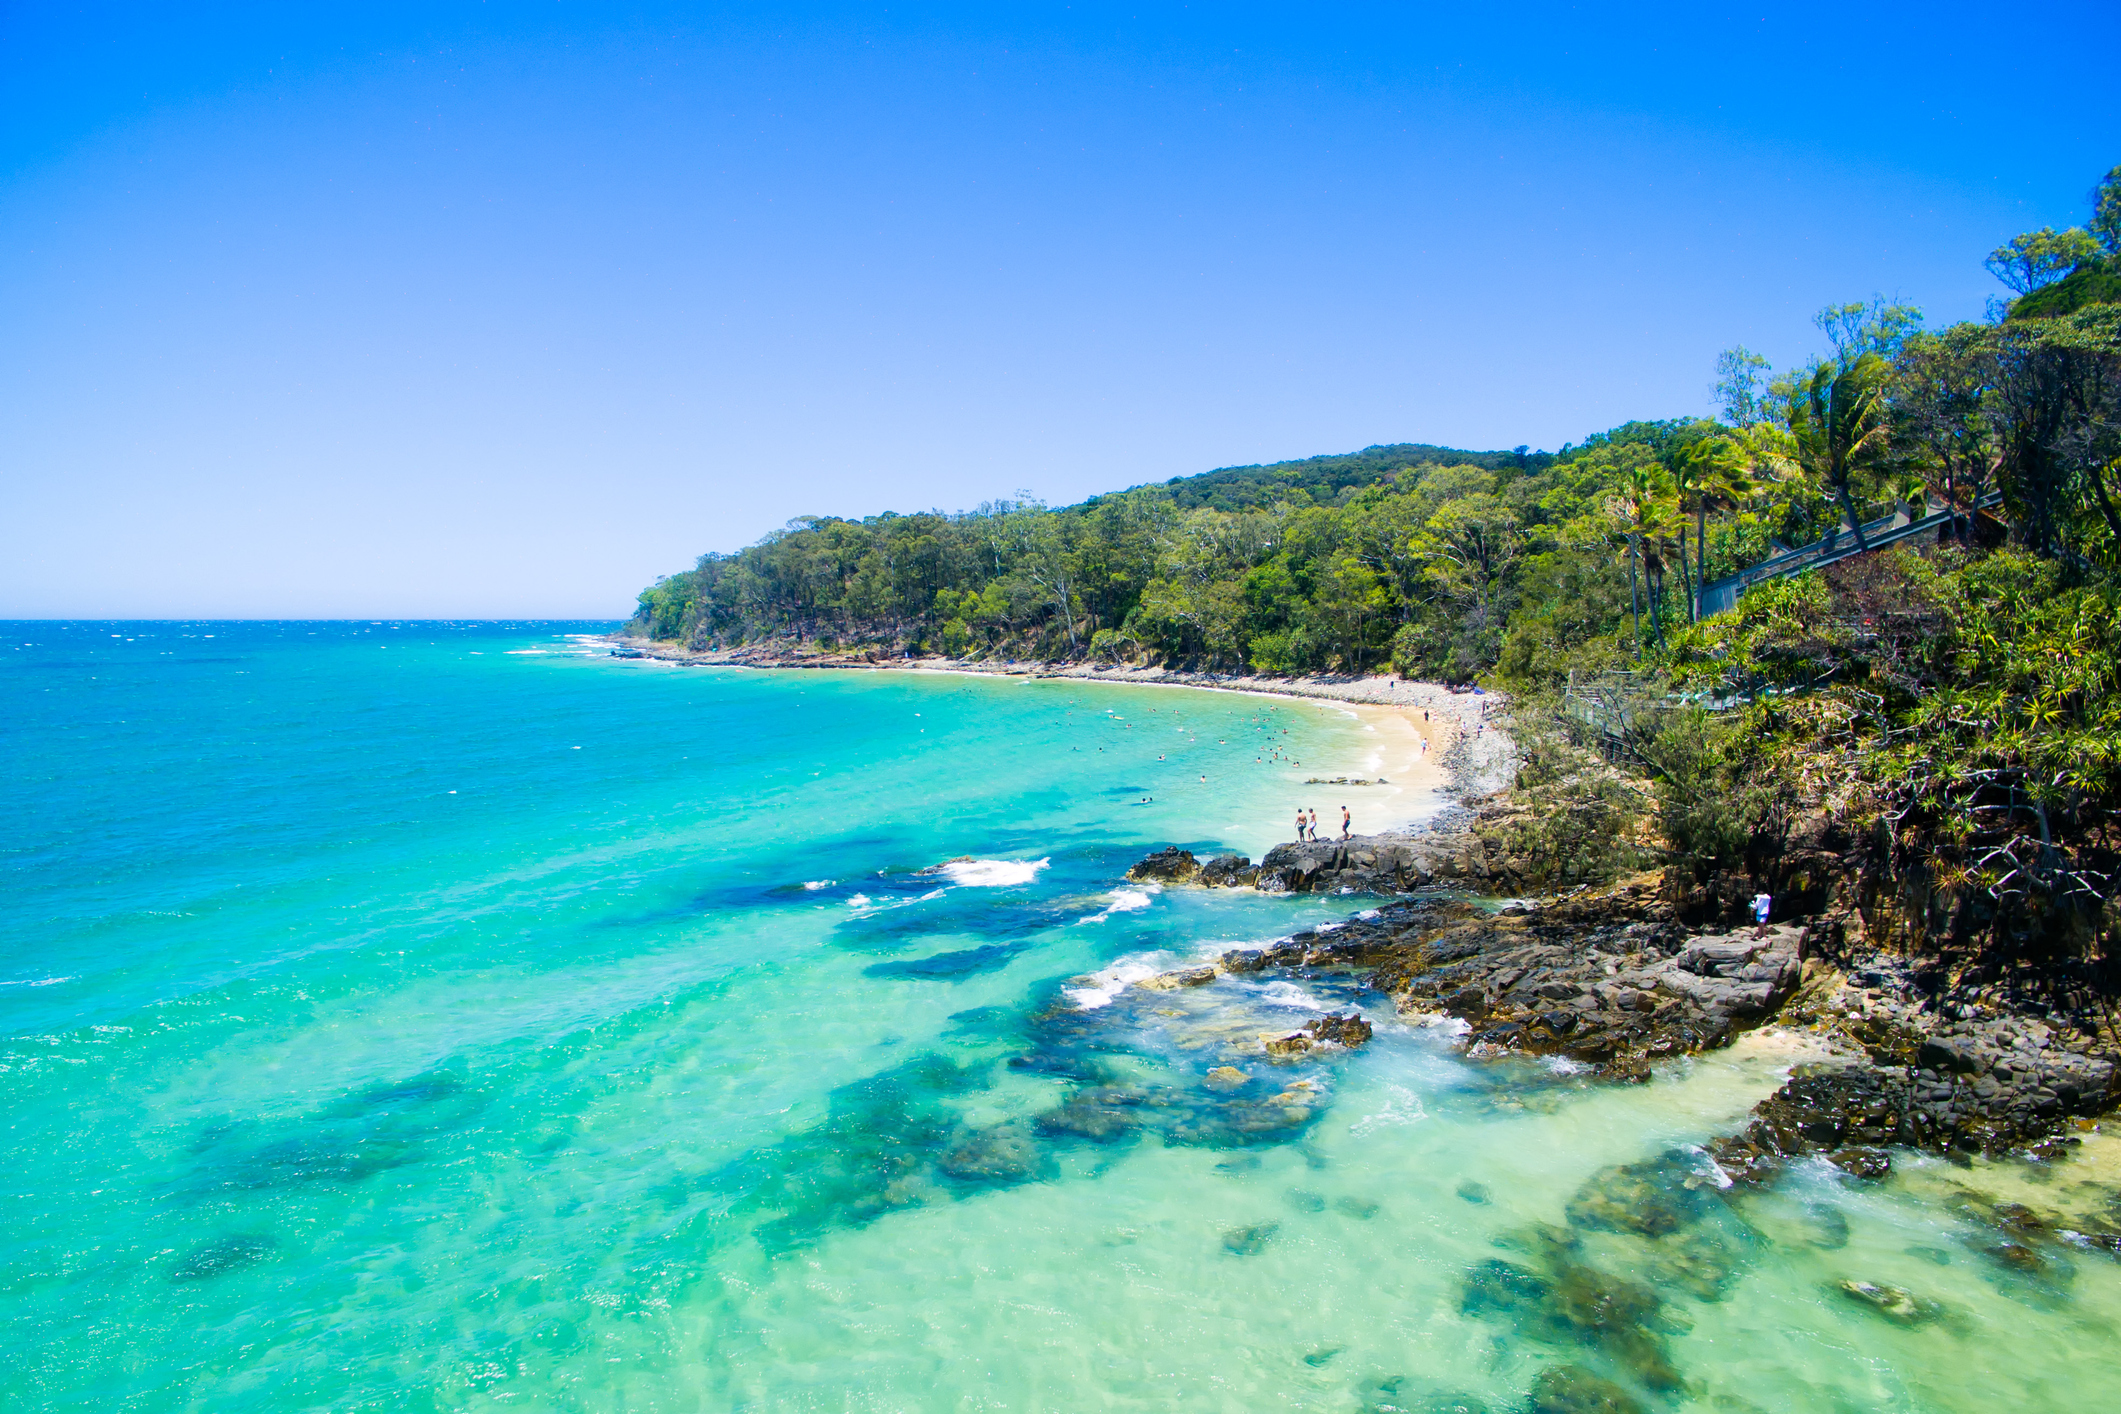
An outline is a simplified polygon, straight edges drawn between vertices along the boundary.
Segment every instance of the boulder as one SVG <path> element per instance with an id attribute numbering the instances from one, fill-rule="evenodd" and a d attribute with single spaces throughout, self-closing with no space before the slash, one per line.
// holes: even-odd
<path id="1" fill-rule="evenodd" d="M 1346 1015 L 1331 1013 L 1307 1023 L 1304 1029 L 1319 1041 L 1335 1043 L 1350 1048 L 1364 1044 L 1372 1037 L 1373 1028 L 1359 1013 L 1351 1012 Z"/>
<path id="2" fill-rule="evenodd" d="M 1944 1308 L 1938 1303 L 1919 1297 L 1900 1287 L 1856 1280 L 1844 1280 L 1835 1284 L 1834 1290 L 1844 1298 L 1897 1325 L 1918 1326 L 1934 1320 L 1943 1314 Z"/>
<path id="3" fill-rule="evenodd" d="M 1191 852 L 1174 846 L 1169 846 L 1139 861 L 1128 872 L 1127 877 L 1130 881 L 1172 884 L 1190 882 L 1200 873 L 1199 863 Z"/>

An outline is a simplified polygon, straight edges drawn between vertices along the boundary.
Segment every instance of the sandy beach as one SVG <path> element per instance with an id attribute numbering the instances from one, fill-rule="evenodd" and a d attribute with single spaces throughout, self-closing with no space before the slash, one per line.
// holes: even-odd
<path id="1" fill-rule="evenodd" d="M 1315 702 L 1318 713 L 1338 712 L 1362 723 L 1362 745 L 1351 759 L 1306 767 L 1305 779 L 1328 791 L 1335 776 L 1370 782 L 1353 801 L 1358 833 L 1392 833 L 1423 827 L 1460 797 L 1485 794 L 1506 785 L 1515 760 L 1508 738 L 1495 723 L 1506 700 L 1499 695 L 1386 675 L 1324 675 L 1289 678 L 1099 665 L 874 656 L 789 650 L 697 652 L 676 645 L 613 634 L 604 642 L 673 664 L 778 670 L 825 669 L 979 675 L 1217 691 Z M 1321 834 L 1337 833 L 1337 818 L 1331 830 L 1322 812 Z"/>

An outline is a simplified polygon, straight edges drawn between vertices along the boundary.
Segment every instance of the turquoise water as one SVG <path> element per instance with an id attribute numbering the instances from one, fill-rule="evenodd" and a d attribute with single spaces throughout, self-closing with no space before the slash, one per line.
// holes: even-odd
<path id="1" fill-rule="evenodd" d="M 1168 1410 L 1521 1408 L 1542 1371 L 1572 1362 L 1619 1381 L 1649 1408 L 1973 1411 L 2102 1407 L 2121 1372 L 2121 1267 L 2051 1234 L 2001 1257 L 1992 1199 L 2091 1227 L 2116 1195 L 2110 1140 L 2063 1166 L 1906 1164 L 1892 1181 L 1859 1190 L 1821 1166 L 1658 1237 L 1566 1223 L 1571 1197 L 1608 1164 L 1640 1164 L 1675 1195 L 1710 1193 L 1687 1146 L 1731 1127 L 1801 1052 L 1772 1040 L 1673 1067 L 1647 1087 L 1603 1088 L 1544 1067 L 1472 1066 L 1342 978 L 1258 978 L 1169 993 L 1124 985 L 1164 965 L 1334 919 L 1363 904 L 1135 888 L 1121 878 L 1134 857 L 1166 842 L 1261 851 L 1297 804 L 1338 805 L 1297 782 L 1365 759 L 1362 724 L 1331 708 L 1230 695 L 950 676 L 692 670 L 609 659 L 579 643 L 591 625 L 13 624 L 0 666 L 6 891 L 0 895 L 0 1085 L 8 1220 L 0 1232 L 0 1407 L 12 1410 Z M 1256 1039 L 1352 1001 L 1380 1024 L 1360 1054 L 1276 1067 Z M 1846 1278 L 1904 1286 L 1924 1303 L 1914 1325 L 1885 1320 L 1835 1289 Z M 1634 1314 L 1618 1325 L 1560 1321 L 1553 1293 L 1592 1285 Z"/>

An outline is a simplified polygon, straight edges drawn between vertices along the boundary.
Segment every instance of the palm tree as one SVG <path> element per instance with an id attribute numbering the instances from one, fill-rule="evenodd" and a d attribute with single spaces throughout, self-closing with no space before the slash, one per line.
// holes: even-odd
<path id="1" fill-rule="evenodd" d="M 1608 511 L 1617 520 L 1628 545 L 1632 619 L 1636 659 L 1641 658 L 1641 598 L 1636 564 L 1668 528 L 1665 518 L 1672 486 L 1664 471 L 1653 462 L 1645 461 L 1620 468 L 1614 492 L 1608 502 Z M 1656 562 L 1657 578 L 1661 581 L 1662 559 Z"/>
<path id="2" fill-rule="evenodd" d="M 1696 568 L 1692 581 L 1686 584 L 1691 622 L 1699 620 L 1701 587 L 1706 584 L 1706 517 L 1711 511 L 1736 510 L 1754 488 L 1746 473 L 1750 460 L 1738 436 L 1714 436 L 1691 444 L 1680 453 L 1671 473 L 1680 513 L 1691 513 L 1695 519 Z M 1679 553 L 1683 582 L 1686 578 L 1685 531 L 1683 521 L 1679 533 Z"/>
<path id="3" fill-rule="evenodd" d="M 1855 474 L 1877 462 L 1885 450 L 1887 428 L 1884 394 L 1889 365 L 1876 353 L 1863 353 L 1849 362 L 1822 364 L 1800 388 L 1789 409 L 1789 424 L 1799 464 L 1838 499 L 1861 550 L 1869 550 L 1849 489 Z"/>

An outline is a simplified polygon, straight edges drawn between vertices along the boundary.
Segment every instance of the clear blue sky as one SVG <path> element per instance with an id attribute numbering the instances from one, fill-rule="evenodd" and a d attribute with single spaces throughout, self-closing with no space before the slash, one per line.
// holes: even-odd
<path id="1" fill-rule="evenodd" d="M 69 5 L 21 0 L 0 13 L 0 616 L 621 616 L 643 582 L 807 513 L 962 507 L 1025 487 L 1056 503 L 1175 474 L 1398 441 L 1554 447 L 1625 419 L 1705 412 L 1714 353 L 1742 341 L 1786 366 L 1814 352 L 1817 307 L 1882 292 L 1920 304 L 1935 324 L 1978 315 L 1993 292 L 1981 255 L 2020 229 L 2083 220 L 2085 191 L 2121 157 L 2121 6 L 2049 3 L 2013 22 L 1992 6 L 931 6 L 866 8 L 564 3 Z"/>

